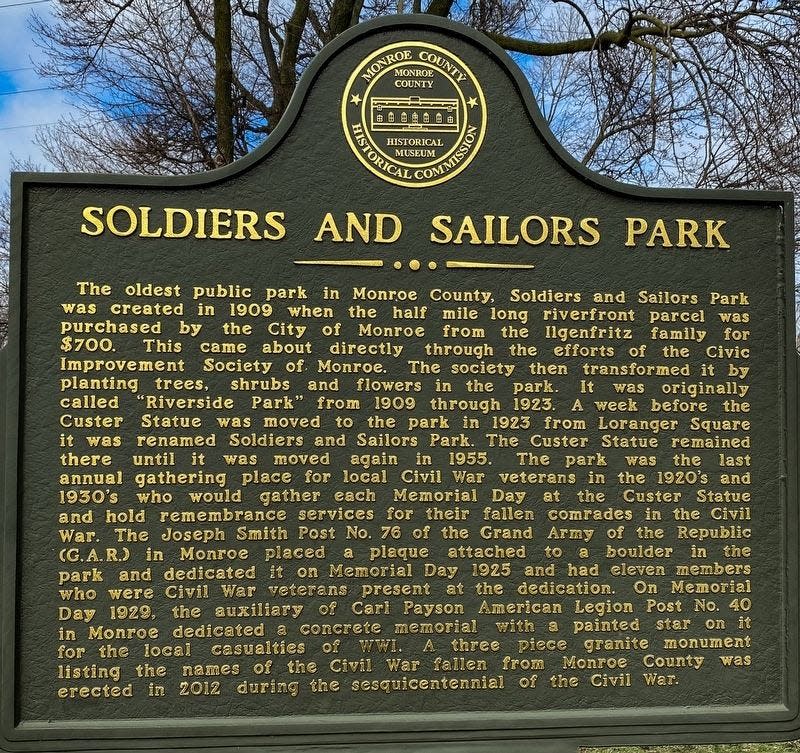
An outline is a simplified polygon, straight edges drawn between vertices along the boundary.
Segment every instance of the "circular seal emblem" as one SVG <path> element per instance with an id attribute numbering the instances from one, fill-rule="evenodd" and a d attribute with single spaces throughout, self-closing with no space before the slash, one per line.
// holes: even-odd
<path id="1" fill-rule="evenodd" d="M 478 153 L 485 134 L 487 118 L 485 99 L 481 87 L 469 67 L 454 54 L 438 46 L 423 42 L 401 42 L 382 47 L 364 59 L 352 73 L 344 90 L 341 108 L 342 125 L 350 148 L 363 165 L 380 178 L 391 183 L 414 188 L 431 186 L 445 182 L 462 172 Z"/>

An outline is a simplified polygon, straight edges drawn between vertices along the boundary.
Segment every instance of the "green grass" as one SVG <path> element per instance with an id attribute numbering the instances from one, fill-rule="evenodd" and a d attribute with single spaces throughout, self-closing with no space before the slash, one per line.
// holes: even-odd
<path id="1" fill-rule="evenodd" d="M 684 745 L 664 746 L 587 748 L 583 750 L 595 753 L 725 753 L 800 753 L 800 741 L 790 741 L 790 742 L 705 745 Z"/>

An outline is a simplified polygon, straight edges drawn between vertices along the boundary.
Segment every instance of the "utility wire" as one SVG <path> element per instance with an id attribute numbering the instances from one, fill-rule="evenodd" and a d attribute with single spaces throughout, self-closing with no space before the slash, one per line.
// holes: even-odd
<path id="1" fill-rule="evenodd" d="M 0 127 L 0 132 L 22 129 L 43 127 L 57 125 L 61 121 L 48 122 L 9 126 L 4 126 Z M 132 114 L 123 115 L 107 118 L 108 121 L 115 122 L 143 117 L 147 113 L 130 113 Z M 88 111 L 84 115 L 91 115 L 107 112 L 101 108 Z M 83 124 L 92 125 L 91 121 Z M 104 121 L 94 121 L 98 124 Z"/>
<path id="2" fill-rule="evenodd" d="M 10 8 L 22 6 L 26 6 L 40 4 L 48 2 L 51 2 L 51 0 L 24 0 L 21 2 L 16 2 L 4 4 L 0 4 L 0 9 Z"/>
<path id="3" fill-rule="evenodd" d="M 57 89 L 54 87 L 38 87 L 40 88 L 23 89 L 14 91 L 0 92 L 0 96 L 8 96 L 38 92 L 47 91 L 54 91 Z"/>
<path id="4" fill-rule="evenodd" d="M 52 122 L 48 123 L 40 123 L 0 127 L 0 132 L 3 132 L 17 130 L 42 127 L 47 126 L 56 125 L 56 122 Z"/>

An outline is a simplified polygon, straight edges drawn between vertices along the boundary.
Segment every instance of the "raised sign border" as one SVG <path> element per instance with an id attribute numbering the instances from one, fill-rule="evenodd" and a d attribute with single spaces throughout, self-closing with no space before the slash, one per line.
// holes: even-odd
<path id="1" fill-rule="evenodd" d="M 6 388 L 2 405 L 5 430 L 5 465 L 2 472 L 6 500 L 0 548 L 3 568 L 0 662 L 0 748 L 11 751 L 45 751 L 202 750 L 314 750 L 405 750 L 476 753 L 493 743 L 510 752 L 529 748 L 534 741 L 558 751 L 582 745 L 654 744 L 786 740 L 800 736 L 800 706 L 798 674 L 798 613 L 799 553 L 797 494 L 797 391 L 794 317 L 787 301 L 794 287 L 792 195 L 784 192 L 764 192 L 646 189 L 617 183 L 586 170 L 557 143 L 540 113 L 524 75 L 504 51 L 477 32 L 446 20 L 425 16 L 398 16 L 364 23 L 344 33 L 322 51 L 305 72 L 284 118 L 265 144 L 240 162 L 206 174 L 180 178 L 21 173 L 12 176 L 12 302 L 9 345 L 0 364 Z M 771 206 L 783 212 L 784 345 L 782 455 L 783 487 L 782 505 L 787 561 L 783 579 L 785 630 L 783 703 L 767 706 L 642 709 L 515 713 L 376 714 L 266 718 L 164 719 L 17 724 L 16 713 L 16 605 L 24 596 L 17 592 L 17 496 L 18 450 L 24 428 L 19 421 L 25 360 L 23 292 L 24 202 L 28 188 L 39 185 L 77 185 L 181 188 L 214 185 L 254 167 L 279 144 L 293 128 L 309 90 L 326 63 L 356 40 L 387 32 L 430 30 L 457 37 L 482 49 L 512 78 L 532 124 L 562 166 L 581 180 L 623 197 L 642 199 L 702 200 Z"/>

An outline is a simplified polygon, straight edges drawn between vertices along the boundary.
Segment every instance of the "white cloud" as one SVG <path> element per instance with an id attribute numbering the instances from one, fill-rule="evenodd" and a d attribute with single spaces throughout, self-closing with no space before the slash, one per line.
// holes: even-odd
<path id="1" fill-rule="evenodd" d="M 29 65 L 29 57 L 35 48 L 29 27 L 29 19 L 32 14 L 30 6 L 5 7 L 0 12 L 0 64 L 3 69 L 14 67 L 21 67 Z M 38 7 L 46 9 L 47 4 Z"/>
<path id="2" fill-rule="evenodd" d="M 5 188 L 8 184 L 12 156 L 19 160 L 33 162 L 46 168 L 44 159 L 33 140 L 37 129 L 23 126 L 52 122 L 71 109 L 59 91 L 37 91 L 0 96 L 0 187 Z M 0 91 L 4 92 L 47 87 L 50 83 L 38 77 L 34 71 L 29 69 L 42 52 L 35 45 L 29 23 L 31 8 L 27 6 L 0 9 L 0 71 L 10 71 L 0 74 Z M 47 4 L 35 6 L 39 13 L 46 12 Z"/>

